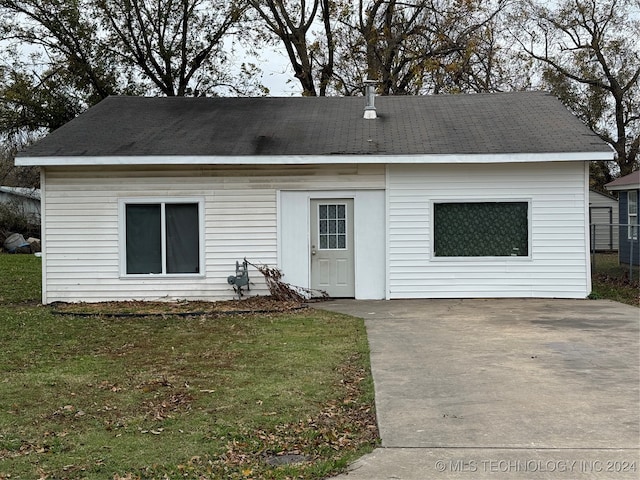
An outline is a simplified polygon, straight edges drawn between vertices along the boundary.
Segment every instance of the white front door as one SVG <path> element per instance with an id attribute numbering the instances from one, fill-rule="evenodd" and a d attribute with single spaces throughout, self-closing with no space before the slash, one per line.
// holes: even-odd
<path id="1" fill-rule="evenodd" d="M 319 200 L 311 200 L 311 230 L 310 234 L 311 242 L 311 288 L 325 291 L 334 298 L 355 296 L 354 239 L 354 212 L 353 199 L 323 199 Z"/>

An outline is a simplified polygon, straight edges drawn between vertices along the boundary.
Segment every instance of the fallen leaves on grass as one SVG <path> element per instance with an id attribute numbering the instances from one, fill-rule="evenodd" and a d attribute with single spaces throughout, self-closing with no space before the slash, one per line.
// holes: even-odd
<path id="1" fill-rule="evenodd" d="M 356 354 L 337 369 L 341 394 L 337 398 L 329 402 L 315 415 L 293 422 L 279 424 L 273 427 L 249 428 L 238 432 L 229 437 L 221 455 L 214 457 L 208 455 L 192 457 L 188 462 L 175 466 L 182 477 L 203 479 L 224 478 L 234 479 L 255 478 L 269 479 L 315 478 L 317 465 L 323 464 L 323 476 L 338 473 L 340 466 L 339 460 L 366 447 L 375 447 L 379 440 L 375 413 L 371 399 L 363 397 L 367 372 Z M 153 398 L 143 401 L 142 408 L 147 419 L 153 422 L 161 422 L 191 408 L 192 392 L 178 382 L 162 377 L 139 384 L 133 388 L 153 394 Z M 143 478 L 162 478 L 162 467 L 148 466 L 143 473 L 112 473 L 115 480 L 123 480 Z M 13 455 L 46 454 L 50 448 L 47 444 L 25 443 L 17 445 Z M 155 423 L 153 428 L 139 429 L 142 434 L 161 436 L 167 434 L 161 423 Z M 58 410 L 57 415 L 74 415 L 79 409 L 74 405 L 63 405 Z M 107 380 L 95 386 L 110 391 L 115 386 Z M 66 474 L 85 467 L 68 464 Z M 6 457 L 10 452 L 1 451 L 0 458 Z M 295 468 L 284 472 L 283 468 Z"/>
<path id="2" fill-rule="evenodd" d="M 267 296 L 255 296 L 239 300 L 217 301 L 213 302 L 203 301 L 130 301 L 90 303 L 81 302 L 73 303 L 60 302 L 53 304 L 53 312 L 57 314 L 64 314 L 84 316 L 111 316 L 116 317 L 139 316 L 182 316 L 245 314 L 260 313 L 284 313 L 298 310 L 307 307 L 302 302 L 277 300 Z"/>
<path id="3" fill-rule="evenodd" d="M 636 280 L 630 280 L 628 277 L 628 273 L 623 276 L 615 276 L 604 273 L 595 273 L 594 275 L 596 278 L 613 286 L 627 286 L 636 288 L 640 288 L 640 281 Z"/>
<path id="4" fill-rule="evenodd" d="M 116 473 L 113 477 L 113 480 L 136 480 L 140 479 L 140 477 L 131 473 L 127 473 L 122 476 Z"/>
<path id="5" fill-rule="evenodd" d="M 315 416 L 293 423 L 279 425 L 268 431 L 263 429 L 245 432 L 239 437 L 230 440 L 227 444 L 225 454 L 218 460 L 226 470 L 258 470 L 268 464 L 277 465 L 273 458 L 280 456 L 310 461 L 331 459 L 343 454 L 347 451 L 355 451 L 366 445 L 373 447 L 377 444 L 379 438 L 375 413 L 372 405 L 362 400 L 362 388 L 361 383 L 367 376 L 365 371 L 353 362 L 349 362 L 341 367 L 343 393 L 342 397 L 329 403 Z"/>
<path id="6" fill-rule="evenodd" d="M 143 408 L 146 415 L 155 421 L 162 421 L 168 418 L 172 418 L 172 414 L 187 411 L 191 409 L 191 405 L 193 401 L 193 397 L 185 391 L 179 391 L 166 396 L 166 397 L 143 402 Z"/>
<path id="7" fill-rule="evenodd" d="M 97 388 L 101 390 L 107 390 L 112 392 L 115 393 L 122 391 L 122 387 L 119 386 L 115 384 L 113 384 L 106 380 L 104 380 L 97 385 Z M 92 384 L 88 384 L 89 387 L 93 386 Z"/>
<path id="8" fill-rule="evenodd" d="M 0 459 L 11 458 L 30 455 L 35 454 L 42 454 L 48 452 L 51 448 L 51 446 L 44 444 L 35 443 L 28 441 L 21 441 L 20 446 L 16 449 L 13 450 L 5 449 L 0 450 Z"/>
<path id="9" fill-rule="evenodd" d="M 615 300 L 619 301 L 640 307 L 640 281 L 636 280 L 630 280 L 627 274 L 620 276 L 612 275 L 605 273 L 599 272 L 593 274 L 594 286 L 599 284 L 603 287 L 610 290 L 616 294 Z"/>

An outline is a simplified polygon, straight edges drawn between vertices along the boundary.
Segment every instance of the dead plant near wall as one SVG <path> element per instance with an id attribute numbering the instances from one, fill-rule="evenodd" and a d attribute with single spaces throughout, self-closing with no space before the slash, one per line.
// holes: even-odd
<path id="1" fill-rule="evenodd" d="M 282 301 L 291 301 L 303 303 L 302 302 L 328 300 L 330 297 L 326 291 L 306 288 L 292 285 L 282 280 L 284 274 L 277 268 L 262 264 L 258 265 L 247 261 L 247 263 L 255 268 L 264 276 L 271 295 L 274 299 Z"/>

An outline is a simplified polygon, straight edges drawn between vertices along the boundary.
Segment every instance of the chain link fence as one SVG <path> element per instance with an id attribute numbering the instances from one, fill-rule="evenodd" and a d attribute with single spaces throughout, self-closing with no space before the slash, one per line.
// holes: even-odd
<path id="1" fill-rule="evenodd" d="M 640 226 L 636 224 L 611 223 L 591 223 L 590 228 L 591 266 L 593 274 L 604 274 L 615 278 L 626 279 L 637 282 L 640 278 L 640 243 L 639 238 Z"/>

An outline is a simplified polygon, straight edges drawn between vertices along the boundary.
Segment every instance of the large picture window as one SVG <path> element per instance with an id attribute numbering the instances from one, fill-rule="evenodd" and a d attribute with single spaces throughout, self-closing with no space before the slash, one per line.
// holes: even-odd
<path id="1" fill-rule="evenodd" d="M 529 239 L 528 202 L 458 202 L 454 203 L 434 203 L 433 215 L 434 227 L 434 256 L 439 257 L 520 257 L 529 255 Z"/>
<path id="2" fill-rule="evenodd" d="M 201 206 L 199 202 L 167 202 L 131 203 L 124 203 L 124 213 L 125 273 L 129 275 L 134 274 L 200 274 L 200 244 L 201 240 L 200 223 L 200 212 Z"/>

